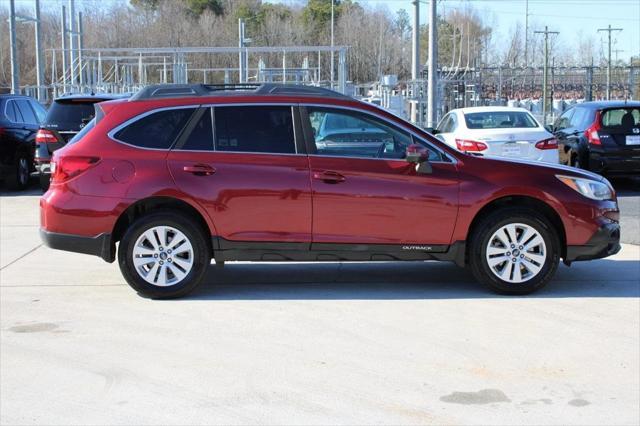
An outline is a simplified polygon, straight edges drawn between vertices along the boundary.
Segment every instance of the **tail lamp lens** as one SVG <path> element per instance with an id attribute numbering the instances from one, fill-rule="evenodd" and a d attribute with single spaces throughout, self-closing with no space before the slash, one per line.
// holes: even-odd
<path id="1" fill-rule="evenodd" d="M 558 143 L 556 139 L 554 138 L 549 138 L 540 141 L 535 144 L 535 148 L 542 150 L 554 150 L 558 148 Z"/>
<path id="2" fill-rule="evenodd" d="M 36 132 L 36 137 L 35 139 L 36 143 L 54 143 L 58 142 L 56 136 L 50 131 L 46 129 L 39 129 L 37 133 Z"/>
<path id="3" fill-rule="evenodd" d="M 63 183 L 83 173 L 98 163 L 100 159 L 98 157 L 78 156 L 62 156 L 64 157 L 54 158 L 51 164 L 50 171 L 51 169 L 51 183 Z"/>
<path id="4" fill-rule="evenodd" d="M 600 137 L 598 132 L 601 128 L 601 112 L 597 110 L 594 122 L 585 132 L 585 136 L 587 140 L 590 145 L 601 145 Z"/>
<path id="5" fill-rule="evenodd" d="M 472 152 L 480 152 L 485 150 L 489 147 L 485 143 L 477 141 L 472 140 L 456 139 L 456 143 L 457 149 L 461 151 Z"/>

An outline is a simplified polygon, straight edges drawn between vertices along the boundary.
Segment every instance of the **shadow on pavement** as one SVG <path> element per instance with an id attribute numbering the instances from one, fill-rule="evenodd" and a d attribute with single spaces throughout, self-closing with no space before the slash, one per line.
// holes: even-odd
<path id="1" fill-rule="evenodd" d="M 448 263 L 390 262 L 386 263 L 321 263 L 282 264 L 246 263 L 228 264 L 223 268 L 212 266 L 208 272 L 201 287 L 188 298 L 207 300 L 346 300 L 445 299 L 497 298 L 510 297 L 495 294 L 476 282 L 469 271 Z M 640 265 L 638 261 L 605 259 L 591 262 L 575 263 L 569 268 L 561 264 L 556 276 L 543 290 L 526 297 L 541 298 L 598 297 L 640 297 Z"/>

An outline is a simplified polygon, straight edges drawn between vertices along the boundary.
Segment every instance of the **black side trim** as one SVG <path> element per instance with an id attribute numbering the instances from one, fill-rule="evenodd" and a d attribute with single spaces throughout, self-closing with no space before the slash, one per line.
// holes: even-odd
<path id="1" fill-rule="evenodd" d="M 62 250 L 79 253 L 93 255 L 100 257 L 107 262 L 111 263 L 115 261 L 115 245 L 112 241 L 111 234 L 104 233 L 94 237 L 90 237 L 50 232 L 40 228 L 40 235 L 41 239 L 46 246 L 53 249 Z"/>
<path id="2" fill-rule="evenodd" d="M 427 245 L 407 244 L 403 245 L 387 244 L 348 244 L 314 243 L 248 242 L 239 242 L 213 236 L 212 243 L 214 250 L 214 258 L 218 261 L 368 261 L 390 261 L 433 260 L 452 261 L 461 266 L 465 266 L 465 244 L 462 240 L 450 245 Z"/>
<path id="3" fill-rule="evenodd" d="M 619 252 L 621 248 L 619 243 L 620 239 L 620 227 L 618 223 L 609 223 L 600 227 L 587 244 L 580 246 L 567 246 L 567 255 L 563 261 L 569 265 L 572 261 L 580 261 L 604 258 L 615 254 Z"/>

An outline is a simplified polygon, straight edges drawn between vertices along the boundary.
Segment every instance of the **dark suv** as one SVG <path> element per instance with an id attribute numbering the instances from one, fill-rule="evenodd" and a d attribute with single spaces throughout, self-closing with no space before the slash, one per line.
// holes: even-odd
<path id="1" fill-rule="evenodd" d="M 40 123 L 44 118 L 46 111 L 35 99 L 20 95 L 0 95 L 0 180 L 4 180 L 6 185 L 12 189 L 23 189 L 28 185 L 30 174 L 33 170 L 33 165 L 35 138 Z"/>
<path id="2" fill-rule="evenodd" d="M 552 130 L 559 144 L 561 163 L 588 170 L 607 176 L 640 176 L 640 102 L 610 101 L 587 102 L 574 106 L 562 114 L 554 124 Z"/>
<path id="3" fill-rule="evenodd" d="M 94 118 L 94 104 L 127 96 L 110 94 L 74 94 L 63 96 L 54 100 L 36 136 L 36 146 L 35 157 L 36 167 L 39 173 L 40 184 L 43 190 L 48 189 L 50 178 L 49 164 L 53 152 L 63 146 L 70 140 L 88 123 Z"/>
<path id="4" fill-rule="evenodd" d="M 98 103 L 96 116 L 70 143 L 53 154 L 51 189 L 41 197 L 41 236 L 48 247 L 96 255 L 111 263 L 116 259 L 127 282 L 142 295 L 158 298 L 178 297 L 189 292 L 201 281 L 213 257 L 218 264 L 228 260 L 263 261 L 346 261 L 447 260 L 469 267 L 477 279 L 501 293 L 524 294 L 540 288 L 552 278 L 561 257 L 565 263 L 608 256 L 619 251 L 619 212 L 615 193 L 606 178 L 566 166 L 477 157 L 455 150 L 420 129 L 378 107 L 321 88 L 266 84 L 255 86 L 176 85 L 147 87 L 130 99 Z M 356 132 L 351 124 L 337 126 L 350 131 L 326 132 L 321 127 L 328 122 L 358 123 Z"/>

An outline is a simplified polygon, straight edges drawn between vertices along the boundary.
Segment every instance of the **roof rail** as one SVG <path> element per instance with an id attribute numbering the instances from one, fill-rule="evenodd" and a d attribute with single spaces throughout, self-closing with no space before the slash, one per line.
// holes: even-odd
<path id="1" fill-rule="evenodd" d="M 247 94 L 248 91 L 253 95 L 280 95 L 287 96 L 303 95 L 327 97 L 342 98 L 350 98 L 338 92 L 325 88 L 315 86 L 297 85 L 273 83 L 241 83 L 239 84 L 162 84 L 146 86 L 129 99 L 132 101 L 165 98 L 171 98 L 201 96 L 236 95 Z"/>

